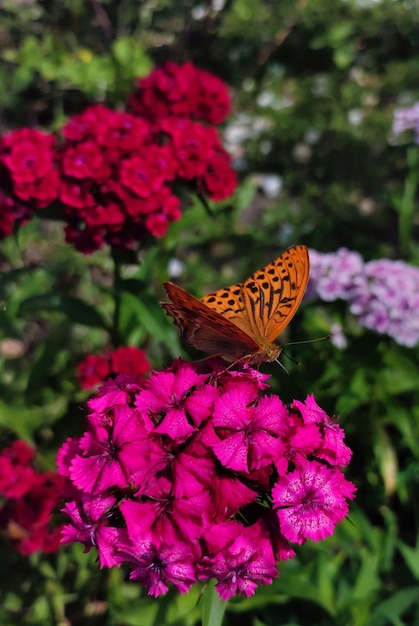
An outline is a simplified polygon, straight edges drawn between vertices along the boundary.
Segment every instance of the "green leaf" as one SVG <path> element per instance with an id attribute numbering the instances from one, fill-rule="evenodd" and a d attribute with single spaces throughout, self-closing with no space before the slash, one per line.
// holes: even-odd
<path id="1" fill-rule="evenodd" d="M 54 311 L 66 315 L 72 322 L 81 324 L 85 326 L 105 329 L 108 330 L 108 325 L 98 311 L 92 306 L 77 298 L 52 293 L 44 295 L 33 296 L 21 302 L 18 313 L 19 316 L 23 316 L 37 312 Z"/>
<path id="2" fill-rule="evenodd" d="M 120 36 L 114 43 L 112 49 L 115 59 L 126 69 L 130 70 L 130 74 L 137 77 L 145 76 L 151 71 L 152 67 L 151 59 L 146 55 L 138 40 L 132 37 L 124 36 Z"/>
<path id="3" fill-rule="evenodd" d="M 218 593 L 215 589 L 216 580 L 211 580 L 206 586 L 203 592 L 202 607 L 202 626 L 221 626 L 226 608 L 227 602 L 221 599 Z"/>
<path id="4" fill-rule="evenodd" d="M 398 544 L 398 547 L 406 563 L 410 570 L 417 580 L 419 580 L 419 539 L 414 549 L 400 541 Z"/>
<path id="5" fill-rule="evenodd" d="M 401 624 L 400 619 L 404 612 L 413 605 L 418 605 L 419 593 L 419 586 L 408 587 L 396 592 L 387 599 L 382 602 L 378 606 L 371 618 L 371 622 L 375 623 L 375 618 L 380 617 L 385 619 L 385 624 L 392 624 L 397 625 Z"/>
<path id="6" fill-rule="evenodd" d="M 15 433 L 17 437 L 22 438 L 29 441 L 33 441 L 34 432 L 40 427 L 52 423 L 61 418 L 65 412 L 67 404 L 66 398 L 61 396 L 48 405 L 32 407 L 14 406 L 7 405 L 0 400 L 0 425 Z"/>

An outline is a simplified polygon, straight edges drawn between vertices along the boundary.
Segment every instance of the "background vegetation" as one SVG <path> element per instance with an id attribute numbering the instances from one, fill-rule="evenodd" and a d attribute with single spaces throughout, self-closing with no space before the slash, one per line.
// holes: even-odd
<path id="1" fill-rule="evenodd" d="M 128 344 L 143 347 L 155 369 L 186 351 L 158 303 L 163 297 L 161 282 L 181 263 L 180 283 L 197 296 L 245 277 L 296 242 L 327 253 L 343 246 L 358 251 L 367 260 L 388 257 L 419 265 L 417 190 L 418 155 L 412 137 L 392 135 L 393 110 L 419 101 L 419 11 L 414 0 L 289 0 L 281 1 L 102 0 L 58 2 L 54 0 L 3 0 L 0 9 L 0 81 L 1 133 L 24 126 L 56 130 L 67 117 L 98 101 L 118 108 L 132 90 L 135 80 L 166 60 L 190 61 L 227 81 L 234 96 L 234 110 L 225 127 L 226 147 L 232 152 L 241 183 L 232 199 L 211 206 L 210 214 L 196 197 L 164 238 L 123 259 L 119 295 L 122 312 L 115 335 L 99 321 L 114 319 L 114 262 L 107 249 L 86 257 L 63 243 L 60 226 L 53 219 L 32 221 L 15 237 L 2 241 L 0 255 L 1 328 L 0 415 L 2 448 L 18 436 L 36 445 L 39 469 L 53 469 L 56 450 L 68 435 L 80 433 L 84 427 L 83 406 L 88 394 L 79 389 L 74 369 L 85 355 Z M 262 368 L 272 374 L 272 386 L 286 403 L 312 392 L 329 414 L 338 413 L 354 455 L 347 477 L 359 487 L 349 518 L 326 543 L 302 546 L 296 559 L 282 565 L 280 579 L 251 598 L 230 601 L 224 623 L 245 625 L 396 626 L 419 624 L 419 421 L 417 348 L 404 348 L 391 338 L 361 328 L 350 315 L 346 303 L 312 301 L 302 306 L 289 332 L 292 341 L 311 339 L 327 334 L 333 321 L 341 324 L 349 345 L 341 350 L 328 340 L 287 349 L 300 365 L 287 361 L 288 376 L 273 364 Z M 173 593 L 157 602 L 148 598 L 138 585 L 126 581 L 120 570 L 100 571 L 92 553 L 84 555 L 79 545 L 48 555 L 20 556 L 5 537 L 2 546 L 0 622 L 5 625 L 192 625 L 199 622 L 198 590 L 182 598 Z"/>

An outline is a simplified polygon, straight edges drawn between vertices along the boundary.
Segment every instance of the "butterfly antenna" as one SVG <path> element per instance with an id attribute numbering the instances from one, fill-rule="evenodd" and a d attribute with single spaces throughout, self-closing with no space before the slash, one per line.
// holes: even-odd
<path id="1" fill-rule="evenodd" d="M 327 335 L 322 337 L 313 339 L 300 341 L 290 342 L 286 344 L 286 346 L 295 345 L 307 344 L 325 340 L 330 339 L 330 335 Z"/>

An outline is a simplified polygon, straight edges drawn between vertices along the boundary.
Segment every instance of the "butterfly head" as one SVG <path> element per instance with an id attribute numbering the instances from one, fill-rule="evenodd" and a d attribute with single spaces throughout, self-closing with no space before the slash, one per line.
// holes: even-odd
<path id="1" fill-rule="evenodd" d="M 273 343 L 267 343 L 261 345 L 260 349 L 257 353 L 253 354 L 249 357 L 249 364 L 259 364 L 265 362 L 272 362 L 277 360 L 282 351 L 281 347 Z"/>

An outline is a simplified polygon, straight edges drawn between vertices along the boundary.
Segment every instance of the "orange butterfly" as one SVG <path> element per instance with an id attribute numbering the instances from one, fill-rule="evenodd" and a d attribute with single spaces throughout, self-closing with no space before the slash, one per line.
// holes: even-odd
<path id="1" fill-rule="evenodd" d="M 171 302 L 160 304 L 174 320 L 185 343 L 211 355 L 223 355 L 237 361 L 253 364 L 276 360 L 282 351 L 281 347 L 273 343 L 288 325 L 295 313 L 303 297 L 309 277 L 309 262 L 308 249 L 304 246 L 300 245 L 288 249 L 274 261 L 262 269 L 257 271 L 245 281 L 216 291 L 199 300 L 178 286 L 170 282 L 163 283 Z"/>

